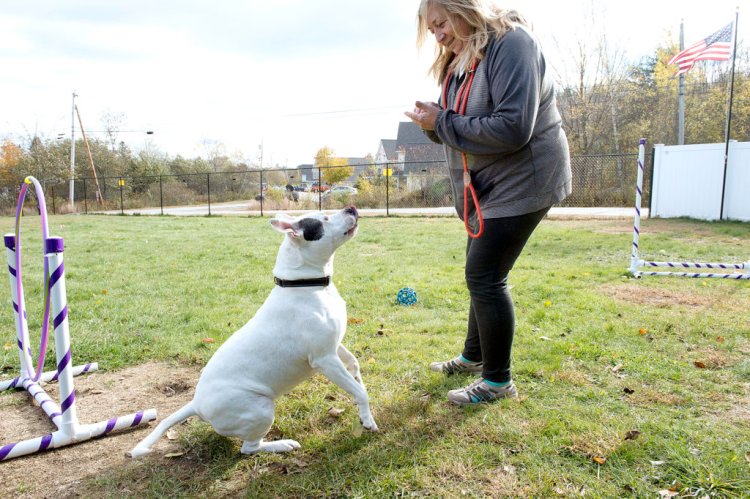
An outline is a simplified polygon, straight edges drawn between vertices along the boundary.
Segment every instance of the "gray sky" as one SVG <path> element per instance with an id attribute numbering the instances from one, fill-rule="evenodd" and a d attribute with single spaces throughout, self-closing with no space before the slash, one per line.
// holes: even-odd
<path id="1" fill-rule="evenodd" d="M 65 0 L 3 0 L 0 9 L 0 137 L 23 141 L 35 134 L 48 138 L 70 133 L 72 91 L 78 94 L 77 102 L 87 132 L 103 139 L 101 118 L 104 112 L 124 114 L 121 138 L 137 150 L 149 145 L 170 155 L 201 156 L 222 143 L 226 155 L 256 163 L 263 143 L 263 165 L 293 166 L 312 162 L 316 150 L 328 145 L 340 156 L 362 156 L 376 152 L 380 139 L 395 138 L 398 125 L 415 100 L 435 100 L 439 89 L 426 75 L 433 51 L 430 44 L 419 53 L 415 46 L 415 17 L 418 0 L 266 0 Z M 732 21 L 738 0 L 650 0 L 611 1 L 571 0 L 518 1 L 508 2 L 526 14 L 543 44 L 550 64 L 563 74 L 565 62 L 581 33 L 605 31 L 611 45 L 633 62 L 651 54 L 658 45 L 678 36 L 681 18 L 685 19 L 685 42 L 688 46 Z M 750 17 L 739 14 L 740 42 L 750 39 Z M 144 130 L 154 130 L 154 135 L 146 136 Z"/>

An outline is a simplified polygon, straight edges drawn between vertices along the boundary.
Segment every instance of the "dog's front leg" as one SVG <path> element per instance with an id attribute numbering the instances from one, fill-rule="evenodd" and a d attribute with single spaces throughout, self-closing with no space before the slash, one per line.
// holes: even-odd
<path id="1" fill-rule="evenodd" d="M 359 364 L 355 356 L 343 345 L 339 344 L 337 349 L 337 353 L 347 370 L 354 378 L 358 382 L 364 387 Z"/>
<path id="2" fill-rule="evenodd" d="M 373 431 L 378 431 L 378 428 L 372 416 L 369 404 L 369 398 L 366 390 L 347 370 L 342 361 L 337 354 L 332 354 L 312 361 L 311 366 L 316 369 L 334 383 L 343 389 L 352 396 L 359 408 L 360 421 L 366 430 Z"/>

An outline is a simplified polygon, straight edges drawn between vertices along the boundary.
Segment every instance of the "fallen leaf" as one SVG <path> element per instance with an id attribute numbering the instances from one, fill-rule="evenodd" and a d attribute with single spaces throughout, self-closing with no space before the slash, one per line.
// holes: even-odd
<path id="1" fill-rule="evenodd" d="M 344 413 L 345 409 L 337 408 L 332 408 L 328 410 L 327 414 L 332 417 L 334 418 L 338 418 L 339 417 Z"/>
<path id="2" fill-rule="evenodd" d="M 504 472 L 508 474 L 515 474 L 516 470 L 516 467 L 512 465 L 506 465 L 502 467 L 503 472 Z"/>
<path id="3" fill-rule="evenodd" d="M 748 451 L 747 453 L 746 451 L 745 457 L 746 461 L 750 463 L 750 451 Z"/>
<path id="4" fill-rule="evenodd" d="M 671 498 L 679 495 L 679 492 L 672 491 L 667 489 L 665 489 L 658 492 L 660 497 L 663 498 Z"/>
<path id="5" fill-rule="evenodd" d="M 171 458 L 183 456 L 186 453 L 183 451 L 178 451 L 176 452 L 168 453 L 164 455 L 164 457 Z"/>
<path id="6" fill-rule="evenodd" d="M 540 336 L 539 339 L 546 341 L 551 341 L 551 338 L 550 338 L 546 336 Z"/>
<path id="7" fill-rule="evenodd" d="M 632 389 L 627 387 L 624 387 L 623 391 L 627 394 L 632 394 L 636 391 Z"/>
<path id="8" fill-rule="evenodd" d="M 628 430 L 630 431 L 626 432 L 624 440 L 634 440 L 638 439 L 640 435 L 640 431 L 636 430 Z"/>
<path id="9" fill-rule="evenodd" d="M 646 335 L 648 333 L 648 329 L 644 328 L 640 328 L 642 329 L 639 329 L 639 334 L 642 335 Z"/>
<path id="10" fill-rule="evenodd" d="M 355 420 L 352 432 L 354 437 L 358 438 L 359 437 L 363 434 L 364 430 L 364 428 L 360 421 L 358 420 L 359 419 Z"/>
<path id="11" fill-rule="evenodd" d="M 705 369 L 706 368 L 706 364 L 704 362 L 700 361 L 694 361 L 695 368 L 696 367 L 701 369 Z"/>
<path id="12" fill-rule="evenodd" d="M 615 366 L 611 367 L 610 369 L 613 373 L 617 373 L 618 372 L 623 368 L 623 364 L 620 363 Z"/>
<path id="13" fill-rule="evenodd" d="M 657 466 L 665 464 L 665 461 L 650 461 L 650 464 L 653 466 Z"/>
<path id="14" fill-rule="evenodd" d="M 607 458 L 602 456 L 596 455 L 591 459 L 595 462 L 600 465 L 602 465 L 606 462 Z"/>
<path id="15" fill-rule="evenodd" d="M 717 336 L 716 339 L 716 341 L 720 343 L 724 343 L 725 342 L 725 338 L 722 336 Z"/>
<path id="16" fill-rule="evenodd" d="M 326 401 L 327 400 L 331 401 L 336 400 L 336 396 L 331 394 L 329 394 L 324 397 Z"/>
<path id="17" fill-rule="evenodd" d="M 13 345 L 9 343 L 5 343 L 4 346 L 4 348 L 6 351 L 11 349 L 12 347 L 13 349 Z"/>
<path id="18" fill-rule="evenodd" d="M 201 339 L 201 342 L 206 343 L 213 343 L 216 341 L 212 338 L 208 337 Z"/>
<path id="19" fill-rule="evenodd" d="M 178 438 L 178 432 L 176 431 L 177 430 L 171 429 L 166 432 L 166 436 L 168 440 L 177 440 Z"/>
<path id="20" fill-rule="evenodd" d="M 349 323 L 347 324 L 360 324 L 364 322 L 364 319 L 352 317 L 350 317 L 347 322 Z"/>
<path id="21" fill-rule="evenodd" d="M 105 295 L 108 293 L 108 290 L 104 289 L 100 292 Z"/>
<path id="22" fill-rule="evenodd" d="M 299 459 L 292 459 L 293 464 L 294 464 L 300 468 L 305 468 L 309 466 L 309 463 L 306 462 Z"/>
<path id="23" fill-rule="evenodd" d="M 285 464 L 281 463 L 270 463 L 266 468 L 269 472 L 273 473 L 282 474 L 288 474 L 289 471 L 288 468 Z"/>

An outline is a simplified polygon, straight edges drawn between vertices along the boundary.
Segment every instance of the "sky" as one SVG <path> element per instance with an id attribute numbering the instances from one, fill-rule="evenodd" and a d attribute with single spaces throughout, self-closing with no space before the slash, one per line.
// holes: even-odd
<path id="1" fill-rule="evenodd" d="M 120 116 L 120 136 L 134 151 L 149 149 L 189 158 L 219 153 L 257 165 L 262 160 L 264 167 L 293 167 L 314 161 L 315 153 L 325 145 L 340 157 L 375 156 L 381 139 L 395 139 L 399 122 L 408 120 L 402 113 L 413 108 L 414 100 L 436 100 L 439 92 L 436 82 L 426 75 L 434 53 L 432 39 L 419 51 L 416 46 L 416 16 L 419 0 L 132 0 L 2 0 L 0 8 L 0 138 L 26 144 L 33 135 L 54 140 L 60 134 L 71 137 L 73 92 L 88 137 L 105 139 L 103 116 Z M 518 9 L 531 21 L 551 67 L 560 75 L 566 74 L 566 64 L 581 38 L 605 32 L 609 44 L 631 63 L 653 54 L 657 47 L 678 39 L 682 19 L 688 46 L 733 21 L 739 0 L 619 0 L 539 0 L 498 2 Z M 750 40 L 750 17 L 740 11 L 739 40 L 745 47 Z"/>

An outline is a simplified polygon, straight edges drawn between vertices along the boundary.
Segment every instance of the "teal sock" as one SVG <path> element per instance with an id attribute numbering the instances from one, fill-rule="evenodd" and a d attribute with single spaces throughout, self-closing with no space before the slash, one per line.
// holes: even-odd
<path id="1" fill-rule="evenodd" d="M 500 388 L 508 386 L 511 382 L 510 380 L 506 382 L 496 382 L 485 379 L 484 378 L 485 383 L 486 383 L 491 386 L 496 388 Z"/>
<path id="2" fill-rule="evenodd" d="M 470 364 L 478 364 L 482 362 L 480 361 L 472 361 L 467 359 L 462 355 L 460 355 L 460 360 L 465 363 Z"/>

